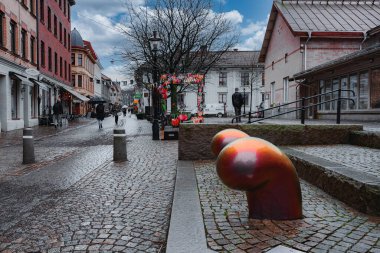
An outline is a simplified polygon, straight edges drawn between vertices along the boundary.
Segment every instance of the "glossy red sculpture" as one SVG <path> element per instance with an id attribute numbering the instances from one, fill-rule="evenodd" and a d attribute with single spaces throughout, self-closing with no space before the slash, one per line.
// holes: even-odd
<path id="1" fill-rule="evenodd" d="M 224 184 L 233 189 L 246 191 L 249 211 L 249 218 L 261 219 L 288 220 L 298 219 L 302 218 L 302 198 L 298 176 L 294 167 L 290 160 L 284 153 L 271 143 L 259 138 L 249 137 L 236 139 L 228 145 L 220 152 L 216 162 L 217 172 L 220 178 Z"/>
<path id="2" fill-rule="evenodd" d="M 211 149 L 214 155 L 217 156 L 224 147 L 230 143 L 238 139 L 245 137 L 249 137 L 249 135 L 244 132 L 237 129 L 226 129 L 217 133 L 213 138 L 211 144 Z"/>

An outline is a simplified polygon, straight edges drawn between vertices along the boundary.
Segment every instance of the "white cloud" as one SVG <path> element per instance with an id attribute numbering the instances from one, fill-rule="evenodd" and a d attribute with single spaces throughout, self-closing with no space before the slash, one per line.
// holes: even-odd
<path id="1" fill-rule="evenodd" d="M 102 15 L 109 17 L 116 16 L 117 14 L 124 13 L 126 12 L 128 3 L 129 4 L 136 5 L 141 5 L 145 3 L 145 0 L 106 0 L 108 1 L 100 0 L 80 0 L 75 3 L 77 4 L 73 6 L 73 11 L 85 10 L 90 13 L 102 13 Z"/>
<path id="2" fill-rule="evenodd" d="M 232 11 L 221 13 L 224 15 L 225 19 L 229 20 L 232 24 L 239 24 L 243 22 L 243 16 L 240 12 L 236 10 L 232 10 Z"/>
<path id="3" fill-rule="evenodd" d="M 237 48 L 240 50 L 260 50 L 265 34 L 267 24 L 269 16 L 266 19 L 266 20 L 254 22 L 249 23 L 247 26 L 241 29 L 241 34 L 246 37 L 245 38 L 242 43 L 238 43 Z"/>
<path id="4" fill-rule="evenodd" d="M 123 65 L 110 65 L 103 70 L 102 73 L 111 78 L 112 80 L 116 81 L 124 81 L 132 79 Z"/>

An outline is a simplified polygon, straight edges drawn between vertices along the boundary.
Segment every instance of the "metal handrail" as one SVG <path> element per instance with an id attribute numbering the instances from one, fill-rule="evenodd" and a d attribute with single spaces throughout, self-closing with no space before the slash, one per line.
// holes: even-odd
<path id="1" fill-rule="evenodd" d="M 231 123 L 234 123 L 234 120 L 238 118 L 247 116 L 248 115 L 249 117 L 248 124 L 279 116 L 294 112 L 301 111 L 302 111 L 301 118 L 301 124 L 304 124 L 305 120 L 305 109 L 315 106 L 336 101 L 338 101 L 337 110 L 337 121 L 336 119 L 337 124 L 340 124 L 340 120 L 341 108 L 340 100 L 348 100 L 352 101 L 353 105 L 355 102 L 353 99 L 345 97 L 341 97 L 341 91 L 350 92 L 355 96 L 355 92 L 353 90 L 343 89 L 338 89 L 320 94 L 307 97 L 304 97 L 300 99 L 280 105 L 265 109 L 258 110 L 253 112 L 254 113 L 250 112 L 248 114 L 244 114 L 237 116 L 233 117 Z M 278 114 L 265 117 L 252 121 L 251 122 L 252 114 L 256 114 L 261 113 L 264 115 L 264 112 L 267 111 L 282 107 L 299 102 L 301 102 L 302 106 L 303 107 L 299 108 Z M 333 92 L 338 92 L 338 98 L 333 99 L 306 106 L 305 105 L 306 100 L 310 100 L 311 98 L 320 97 L 325 95 L 335 93 Z"/>

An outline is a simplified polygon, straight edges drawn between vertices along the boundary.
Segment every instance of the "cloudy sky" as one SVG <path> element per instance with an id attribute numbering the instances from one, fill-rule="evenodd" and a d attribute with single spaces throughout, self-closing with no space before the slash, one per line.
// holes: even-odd
<path id="1" fill-rule="evenodd" d="M 123 47 L 124 39 L 119 27 L 123 27 L 123 17 L 126 11 L 126 1 L 133 2 L 133 4 L 140 5 L 144 4 L 144 0 L 77 0 L 72 9 L 72 29 L 75 28 L 79 31 L 83 38 L 91 42 L 104 68 L 103 73 L 116 80 L 129 80 L 130 78 L 123 67 L 122 61 L 117 57 L 119 49 Z M 234 22 L 240 30 L 241 35 L 239 44 L 235 47 L 241 50 L 258 50 L 261 46 L 262 40 L 264 35 L 268 17 L 273 0 L 215 0 L 215 12 L 225 12 L 227 18 Z"/>

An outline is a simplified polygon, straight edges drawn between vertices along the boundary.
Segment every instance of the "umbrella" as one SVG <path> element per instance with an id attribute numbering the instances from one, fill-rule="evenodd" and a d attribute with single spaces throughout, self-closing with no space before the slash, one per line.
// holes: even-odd
<path id="1" fill-rule="evenodd" d="M 103 98 L 98 96 L 93 96 L 95 97 L 90 98 L 89 103 L 97 104 L 98 103 L 104 103 L 106 102 L 104 98 L 103 100 Z"/>
<path id="2" fill-rule="evenodd" d="M 127 105 L 123 105 L 122 108 L 125 109 L 123 108 L 128 108 L 128 106 Z"/>

